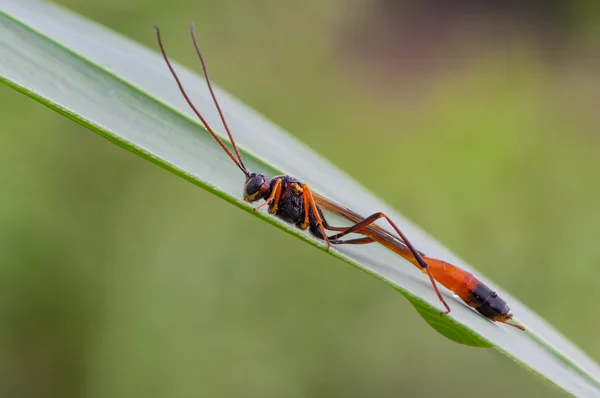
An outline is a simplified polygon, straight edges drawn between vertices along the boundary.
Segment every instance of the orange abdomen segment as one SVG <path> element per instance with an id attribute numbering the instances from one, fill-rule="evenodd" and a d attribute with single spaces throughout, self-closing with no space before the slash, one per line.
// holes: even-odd
<path id="1" fill-rule="evenodd" d="M 448 263 L 444 261 L 423 256 L 424 260 L 426 261 L 433 276 L 438 282 L 459 296 L 464 301 L 471 306 L 471 295 L 480 282 L 470 273 Z"/>
<path id="2" fill-rule="evenodd" d="M 434 279 L 457 295 L 470 306 L 477 307 L 483 304 L 474 298 L 472 294 L 478 286 L 483 285 L 470 273 L 448 263 L 444 261 L 424 256 L 422 257 L 428 265 Z M 421 267 L 411 252 L 407 249 L 387 240 L 376 240 L 381 244 L 398 254 L 410 262 L 422 271 L 425 272 Z M 374 236 L 367 233 L 365 233 L 366 236 Z"/>

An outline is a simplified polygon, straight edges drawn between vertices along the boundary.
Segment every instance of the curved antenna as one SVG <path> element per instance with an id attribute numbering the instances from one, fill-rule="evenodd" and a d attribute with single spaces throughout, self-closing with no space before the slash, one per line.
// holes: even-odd
<path id="1" fill-rule="evenodd" d="M 162 54 L 165 61 L 178 86 L 180 91 L 188 104 L 193 111 L 200 120 L 206 129 L 236 165 L 248 178 L 250 174 L 242 163 L 237 160 L 234 156 L 227 148 L 220 138 L 218 137 L 204 118 L 196 108 L 188 96 L 185 90 L 169 60 L 161 40 L 160 30 L 155 24 L 154 27 L 156 31 L 158 43 Z M 237 154 L 237 149 L 232 140 L 232 142 Z"/>
<path id="2" fill-rule="evenodd" d="M 233 138 L 220 106 L 218 101 L 214 93 L 205 62 L 203 57 L 199 49 L 196 38 L 195 31 L 195 26 L 193 22 L 190 22 L 190 31 L 194 46 L 201 63 L 206 82 L 215 105 L 217 109 L 224 127 L 239 161 L 239 162 L 245 170 L 245 166 L 241 157 L 235 141 Z"/>

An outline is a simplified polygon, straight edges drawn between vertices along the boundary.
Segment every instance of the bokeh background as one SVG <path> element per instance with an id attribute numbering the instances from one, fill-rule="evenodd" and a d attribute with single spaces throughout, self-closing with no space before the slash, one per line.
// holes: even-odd
<path id="1" fill-rule="evenodd" d="M 2 126 L 0 137 L 0 264 L 0 387 L 5 397 L 261 397 L 554 396 L 562 394 L 495 351 L 460 346 L 440 336 L 424 322 L 407 301 L 393 289 L 116 146 L 7 87 L 0 87 Z M 190 66 L 197 66 L 187 34 L 187 22 L 193 18 L 215 82 L 313 147 L 544 317 L 596 360 L 600 360 L 599 324 L 600 276 L 600 134 L 600 8 L 592 1 L 453 1 L 333 0 L 329 1 L 235 0 L 105 1 L 59 0 L 65 6 L 154 48 L 154 22 L 168 32 L 170 56 Z"/>

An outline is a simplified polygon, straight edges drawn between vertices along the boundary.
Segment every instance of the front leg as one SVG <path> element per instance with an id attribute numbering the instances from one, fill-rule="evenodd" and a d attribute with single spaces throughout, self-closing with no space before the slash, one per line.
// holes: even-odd
<path id="1" fill-rule="evenodd" d="M 265 202 L 258 206 L 254 208 L 255 211 L 273 203 L 273 205 L 269 209 L 269 213 L 274 214 L 277 212 L 278 205 L 280 200 L 282 187 L 282 179 L 278 178 L 276 181 L 270 196 Z"/>

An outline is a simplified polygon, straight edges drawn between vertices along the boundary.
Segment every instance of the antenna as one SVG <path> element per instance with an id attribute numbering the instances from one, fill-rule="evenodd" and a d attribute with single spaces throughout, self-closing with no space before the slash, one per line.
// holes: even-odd
<path id="1" fill-rule="evenodd" d="M 239 161 L 239 162 L 244 169 L 246 169 L 238 149 L 235 141 L 233 138 L 220 106 L 218 101 L 214 93 L 212 86 L 211 81 L 209 77 L 207 68 L 203 57 L 199 49 L 196 38 L 195 31 L 195 26 L 193 22 L 190 22 L 190 31 L 194 46 L 197 54 L 201 62 L 206 82 L 215 105 L 217 109 L 224 127 Z"/>
<path id="2" fill-rule="evenodd" d="M 188 96 L 179 78 L 169 60 L 161 40 L 160 30 L 155 24 L 154 27 L 156 31 L 158 43 L 162 54 L 165 61 L 178 86 L 181 93 L 192 110 L 200 120 L 206 129 L 236 165 L 248 178 L 250 174 L 244 166 L 234 141 L 226 125 L 227 132 L 238 158 L 237 160 L 234 156 L 227 148 L 221 139 L 216 134 L 205 119 L 196 108 Z M 205 67 L 204 71 L 213 98 L 216 104 L 222 119 L 225 124 L 224 119 L 210 85 Z M 201 59 L 204 66 L 204 61 Z"/>

